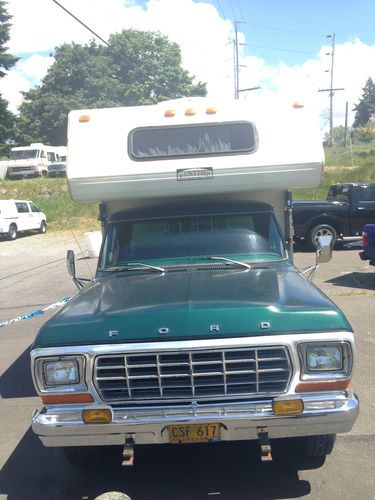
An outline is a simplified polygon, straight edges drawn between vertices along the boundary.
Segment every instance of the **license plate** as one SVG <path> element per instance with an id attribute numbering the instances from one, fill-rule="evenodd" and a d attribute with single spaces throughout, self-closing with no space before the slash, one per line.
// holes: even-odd
<path id="1" fill-rule="evenodd" d="M 168 428 L 170 443 L 174 444 L 191 443 L 198 443 L 214 441 L 220 440 L 220 423 L 205 423 L 203 424 L 173 425 L 168 426 Z"/>

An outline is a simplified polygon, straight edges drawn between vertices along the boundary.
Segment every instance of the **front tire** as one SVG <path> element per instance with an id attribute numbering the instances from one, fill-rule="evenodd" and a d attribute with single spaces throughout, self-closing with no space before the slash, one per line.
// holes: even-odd
<path id="1" fill-rule="evenodd" d="M 318 238 L 321 236 L 332 236 L 332 247 L 334 246 L 337 240 L 337 233 L 336 229 L 332 226 L 328 224 L 320 224 L 313 227 L 308 231 L 306 239 L 308 245 L 310 249 L 316 251 L 318 243 Z"/>
<path id="2" fill-rule="evenodd" d="M 309 458 L 313 458 L 324 457 L 328 455 L 332 452 L 335 442 L 336 438 L 336 434 L 330 434 L 328 435 L 320 435 L 310 436 L 302 438 L 303 440 L 303 451 L 305 456 Z"/>
<path id="3" fill-rule="evenodd" d="M 47 227 L 46 222 L 44 221 L 42 221 L 40 225 L 39 232 L 39 233 L 44 234 L 46 233 Z"/>
<path id="4" fill-rule="evenodd" d="M 10 240 L 15 240 L 17 237 L 17 226 L 15 224 L 11 224 L 8 231 L 8 236 Z"/>

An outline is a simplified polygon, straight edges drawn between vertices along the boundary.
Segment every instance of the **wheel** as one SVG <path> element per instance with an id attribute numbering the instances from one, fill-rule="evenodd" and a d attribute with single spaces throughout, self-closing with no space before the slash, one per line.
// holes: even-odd
<path id="1" fill-rule="evenodd" d="M 103 456 L 104 452 L 102 447 L 96 446 L 80 446 L 76 447 L 64 447 L 63 450 L 66 459 L 70 462 L 76 465 L 87 466 L 99 462 Z"/>
<path id="2" fill-rule="evenodd" d="M 303 451 L 305 456 L 309 458 L 324 457 L 332 452 L 336 438 L 336 434 L 331 434 L 327 435 L 322 435 L 310 436 L 302 438 L 303 440 Z"/>
<path id="3" fill-rule="evenodd" d="M 328 224 L 319 224 L 319 225 L 312 227 L 307 234 L 306 241 L 310 249 L 315 251 L 317 247 L 318 241 L 319 236 L 332 236 L 332 247 L 334 246 L 337 240 L 337 233 L 336 229 Z"/>
<path id="4" fill-rule="evenodd" d="M 47 227 L 46 222 L 44 221 L 42 221 L 40 225 L 39 232 L 42 234 L 46 233 Z"/>
<path id="5" fill-rule="evenodd" d="M 8 231 L 8 236 L 10 240 L 15 240 L 17 237 L 17 226 L 15 224 L 11 224 Z"/>

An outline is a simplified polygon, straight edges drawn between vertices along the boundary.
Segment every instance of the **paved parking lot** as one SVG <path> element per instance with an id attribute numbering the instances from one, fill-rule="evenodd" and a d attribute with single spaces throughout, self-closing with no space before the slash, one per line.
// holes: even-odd
<path id="1" fill-rule="evenodd" d="M 90 469 L 77 468 L 66 462 L 60 450 L 44 448 L 30 430 L 31 413 L 40 404 L 32 385 L 29 366 L 29 349 L 40 325 L 53 311 L 0 328 L 0 429 L 0 498 L 17 499 L 94 499 L 106 493 L 115 491 L 128 494 L 133 500 L 178 499 L 203 499 L 213 497 L 223 499 L 279 499 L 283 498 L 370 499 L 375 498 L 375 475 L 373 470 L 375 454 L 375 370 L 375 269 L 360 261 L 357 250 L 350 250 L 340 247 L 334 254 L 333 261 L 321 267 L 315 283 L 343 309 L 353 326 L 357 341 L 357 361 L 352 389 L 360 396 L 361 414 L 351 434 L 339 436 L 335 449 L 322 468 L 312 468 L 311 464 L 299 465 L 293 461 L 293 449 L 282 443 L 275 447 L 275 460 L 271 465 L 258 462 L 258 446 L 252 443 L 153 447 L 139 447 L 136 451 L 136 466 L 131 469 L 121 469 L 120 450 L 112 450 L 104 462 Z M 95 261 L 87 259 L 82 236 L 74 237 L 70 232 L 56 236 L 50 234 L 21 237 L 13 242 L 0 240 L 0 323 L 23 314 L 40 310 L 64 297 L 74 294 L 75 288 L 66 270 L 65 257 L 67 248 L 74 249 L 78 257 L 78 274 L 88 277 L 94 271 Z M 301 250 L 295 253 L 295 263 L 300 268 L 311 265 L 315 255 Z"/>

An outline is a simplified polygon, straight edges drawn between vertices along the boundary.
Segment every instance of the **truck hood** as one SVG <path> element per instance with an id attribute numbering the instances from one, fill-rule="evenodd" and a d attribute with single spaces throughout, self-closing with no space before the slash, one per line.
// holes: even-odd
<path id="1" fill-rule="evenodd" d="M 322 292 L 300 275 L 295 267 L 283 264 L 272 268 L 256 268 L 248 270 L 232 269 L 228 266 L 211 267 L 199 266 L 192 268 L 174 268 L 163 274 L 151 271 L 135 271 L 124 273 L 113 273 L 92 283 L 74 297 L 42 327 L 35 341 L 34 347 L 112 343 L 180 339 L 192 339 L 273 334 L 345 330 L 352 330 L 344 315 Z"/>

